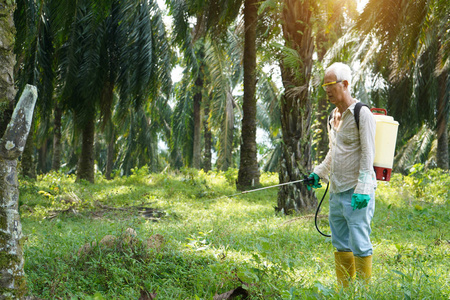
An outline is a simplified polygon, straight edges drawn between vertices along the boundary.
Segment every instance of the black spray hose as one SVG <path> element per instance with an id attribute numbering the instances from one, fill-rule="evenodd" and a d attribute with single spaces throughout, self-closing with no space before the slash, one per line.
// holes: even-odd
<path id="1" fill-rule="evenodd" d="M 319 228 L 317 222 L 318 216 L 320 209 L 322 203 L 327 193 L 329 185 L 329 183 L 328 181 L 327 186 L 325 192 L 321 200 L 318 205 L 315 215 L 315 226 L 318 232 L 322 235 L 326 237 L 331 237 L 331 235 L 324 234 Z"/>

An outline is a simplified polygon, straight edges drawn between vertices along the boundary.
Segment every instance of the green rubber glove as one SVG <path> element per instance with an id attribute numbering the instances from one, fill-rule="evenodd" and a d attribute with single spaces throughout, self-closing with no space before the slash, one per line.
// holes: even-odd
<path id="1" fill-rule="evenodd" d="M 317 189 L 315 188 L 319 188 L 323 186 L 318 182 L 320 182 L 320 178 L 317 174 L 313 173 L 311 173 L 308 178 L 312 178 L 314 179 L 314 183 L 313 184 L 309 184 L 308 183 L 307 188 L 309 192 L 311 189 L 311 187 Z"/>
<path id="2" fill-rule="evenodd" d="M 361 209 L 365 207 L 367 207 L 368 204 L 370 199 L 370 196 L 366 194 L 353 194 L 352 196 L 352 200 L 351 205 L 353 208 L 353 210 L 357 209 Z"/>

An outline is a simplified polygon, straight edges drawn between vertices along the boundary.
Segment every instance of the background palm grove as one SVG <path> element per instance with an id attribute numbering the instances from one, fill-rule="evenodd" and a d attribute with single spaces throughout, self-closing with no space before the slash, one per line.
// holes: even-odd
<path id="1" fill-rule="evenodd" d="M 53 182 L 76 174 L 76 182 L 86 188 L 135 176 L 142 172 L 159 176 L 180 170 L 184 177 L 195 183 L 206 174 L 224 174 L 233 188 L 224 194 L 262 186 L 266 172 L 277 172 L 277 180 L 264 182 L 271 184 L 300 180 L 311 171 L 313 165 L 323 159 L 327 150 L 326 120 L 331 108 L 321 87 L 325 67 L 339 60 L 350 65 L 353 70 L 352 96 L 374 107 L 385 108 L 400 124 L 396 148 L 394 172 L 407 176 L 439 169 L 448 174 L 449 163 L 450 61 L 450 2 L 445 0 L 394 1 L 388 0 L 371 0 L 360 10 L 356 0 L 168 0 L 164 3 L 150 0 L 0 0 L 0 129 L 3 135 L 15 105 L 26 84 L 37 86 L 38 98 L 28 139 L 19 163 L 21 191 L 30 192 L 29 186 L 36 188 L 51 176 Z M 317 207 L 317 197 L 303 185 L 285 185 L 272 193 L 273 207 L 282 214 L 308 213 Z M 204 241 L 204 236 L 191 237 L 195 248 Z M 334 293 L 321 285 L 316 293 Z M 0 280 L 0 292 L 9 289 Z M 153 299 L 157 294 L 148 293 L 145 299 Z M 0 255 L 0 266 L 4 269 L 4 256 Z"/>

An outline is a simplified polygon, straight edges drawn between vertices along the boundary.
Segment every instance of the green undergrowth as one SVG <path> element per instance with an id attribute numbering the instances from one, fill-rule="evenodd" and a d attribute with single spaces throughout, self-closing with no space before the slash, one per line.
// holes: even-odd
<path id="1" fill-rule="evenodd" d="M 234 185 L 237 170 L 207 173 L 190 169 L 179 172 L 148 174 L 146 168 L 135 170 L 132 176 L 107 181 L 98 174 L 95 184 L 75 183 L 75 177 L 57 173 L 46 174 L 35 181 L 20 179 L 20 208 L 23 230 L 26 237 L 24 252 L 26 260 L 25 265 L 29 294 L 44 299 L 138 299 L 144 294 L 150 299 L 211 299 L 215 296 L 240 287 L 248 292 L 248 299 L 448 299 L 450 295 L 450 239 L 449 174 L 436 170 L 424 172 L 418 165 L 417 170 L 408 176 L 394 175 L 390 183 L 380 183 L 377 190 L 376 210 L 372 228 L 372 241 L 374 245 L 373 280 L 366 288 L 356 282 L 344 291 L 337 287 L 334 272 L 334 256 L 331 240 L 316 233 L 313 214 L 286 216 L 276 213 L 277 188 L 237 195 Z M 105 235 L 121 237 L 128 227 L 134 229 L 137 235 L 134 243 L 115 242 L 112 246 L 104 247 L 100 242 Z M 327 223 L 328 199 L 323 205 L 319 226 L 323 232 L 330 232 Z M 262 186 L 278 184 L 278 174 L 264 173 L 261 177 Z M 157 247 L 148 246 L 145 242 L 157 235 L 163 236 L 163 243 Z M 92 245 L 88 253 L 79 252 L 83 245 Z M 316 191 L 320 200 L 325 188 Z"/>

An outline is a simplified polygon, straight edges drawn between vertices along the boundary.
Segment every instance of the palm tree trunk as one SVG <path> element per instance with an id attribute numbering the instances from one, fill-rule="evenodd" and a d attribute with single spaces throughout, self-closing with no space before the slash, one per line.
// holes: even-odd
<path id="1" fill-rule="evenodd" d="M 78 166 L 77 177 L 77 181 L 84 179 L 94 184 L 94 157 L 95 153 L 94 148 L 94 142 L 95 128 L 94 117 L 87 121 L 82 131 L 82 148 Z"/>
<path id="2" fill-rule="evenodd" d="M 329 144 L 327 128 L 328 113 L 328 109 L 329 105 L 325 92 L 320 88 L 319 93 L 318 105 L 317 110 L 317 116 L 319 127 L 316 149 L 315 161 L 322 161 L 325 157 L 328 151 L 328 144 Z M 329 38 L 329 33 L 328 36 L 325 32 L 325 29 L 321 29 L 317 35 L 317 39 L 316 43 L 318 46 L 317 53 L 319 62 L 323 62 L 323 60 L 327 50 L 325 46 L 330 43 Z"/>
<path id="3" fill-rule="evenodd" d="M 450 104 L 449 101 L 450 95 L 448 95 L 448 88 L 450 77 L 448 71 L 444 71 L 438 78 L 439 86 L 439 92 L 437 102 L 437 136 L 438 140 L 437 151 L 437 166 L 444 170 L 449 170 L 448 130 L 447 132 L 448 125 L 448 121 L 449 109 Z"/>
<path id="4" fill-rule="evenodd" d="M 204 155 L 203 168 L 206 173 L 212 169 L 212 138 L 211 127 L 208 120 L 209 118 L 210 110 L 209 101 L 205 101 L 204 112 L 204 137 L 205 141 L 204 150 L 205 151 Z"/>
<path id="5" fill-rule="evenodd" d="M 55 116 L 54 117 L 53 141 L 53 148 L 52 165 L 51 169 L 57 171 L 60 169 L 61 165 L 61 127 L 62 111 L 59 106 L 58 104 L 57 104 L 54 111 Z"/>
<path id="6" fill-rule="evenodd" d="M 108 180 L 112 180 L 111 175 L 114 163 L 115 155 L 115 144 L 116 140 L 115 131 L 113 128 L 112 131 L 107 150 L 107 159 L 105 171 L 105 178 Z"/>
<path id="7" fill-rule="evenodd" d="M 37 89 L 33 86 L 27 85 L 16 107 L 10 124 L 7 128 L 0 142 L 0 299 L 23 299 L 26 292 L 25 278 L 23 269 L 24 263 L 22 246 L 24 242 L 22 232 L 19 211 L 18 213 L 19 194 L 17 174 L 17 159 L 22 153 L 31 124 L 34 107 L 37 97 Z"/>
<path id="8" fill-rule="evenodd" d="M 152 140 L 148 145 L 148 149 L 147 149 L 149 157 L 150 163 L 149 167 L 148 165 L 149 172 L 153 173 L 157 173 L 159 168 L 158 146 L 158 138 L 156 134 L 152 134 Z M 146 161 L 144 157 L 143 162 Z"/>
<path id="9" fill-rule="evenodd" d="M 300 179 L 311 170 L 311 134 L 310 130 L 312 106 L 309 96 L 309 83 L 312 67 L 312 57 L 314 46 L 312 35 L 311 14 L 311 2 L 307 0 L 285 0 L 282 16 L 283 20 L 283 33 L 285 41 L 285 46 L 296 50 L 300 58 L 301 62 L 295 70 L 281 63 L 281 71 L 283 83 L 285 90 L 281 105 L 282 131 L 283 136 L 282 157 L 279 175 L 279 182 L 283 183 Z M 309 211 L 316 206 L 317 200 L 312 192 L 308 191 L 304 185 L 286 185 L 280 188 L 278 195 L 278 210 L 287 213 Z"/>
<path id="10" fill-rule="evenodd" d="M 318 107 L 317 116 L 319 123 L 319 136 L 317 145 L 316 154 L 315 160 L 320 162 L 324 159 L 328 151 L 329 143 L 328 135 L 327 131 L 328 111 L 328 107 L 329 105 L 326 97 L 321 97 L 318 101 Z"/>
<path id="11" fill-rule="evenodd" d="M 283 135 L 282 154 L 279 175 L 279 182 L 283 183 L 302 179 L 311 169 L 311 137 L 310 133 L 311 105 L 309 98 L 304 105 L 300 105 L 299 100 L 292 96 L 288 98 L 285 94 L 283 102 L 291 105 L 282 105 L 282 125 Z M 307 212 L 312 210 L 317 206 L 317 201 L 313 193 L 307 190 L 305 186 L 301 184 L 295 185 L 286 185 L 280 188 L 278 195 L 278 205 L 277 210 L 282 211 L 287 214 L 298 212 Z M 304 94 L 302 98 L 307 96 Z"/>
<path id="12" fill-rule="evenodd" d="M 250 187 L 259 185 L 260 172 L 258 167 L 256 137 L 256 99 L 255 95 L 256 87 L 256 31 L 257 19 L 258 1 L 254 0 L 245 0 L 244 9 L 245 36 L 243 61 L 244 71 L 244 86 L 243 109 L 242 131 L 240 157 L 240 164 L 237 183 L 237 188 L 241 190 L 247 189 Z"/>
<path id="13" fill-rule="evenodd" d="M 203 79 L 200 74 L 199 74 L 195 82 L 196 88 L 196 92 L 193 98 L 193 111 L 194 125 L 193 148 L 193 156 L 192 167 L 200 170 L 201 162 L 201 105 L 202 99 Z"/>
<path id="14" fill-rule="evenodd" d="M 204 46 L 202 42 L 197 52 L 197 59 L 199 64 L 199 68 L 197 71 L 197 77 L 195 81 L 195 86 L 193 100 L 193 120 L 194 124 L 193 133 L 193 140 L 192 167 L 197 169 L 201 168 L 201 111 L 202 96 L 204 83 L 204 78 L 203 74 L 204 70 L 203 66 L 204 54 Z"/>
<path id="15" fill-rule="evenodd" d="M 40 174 L 44 174 L 48 172 L 49 170 L 47 161 L 48 153 L 48 139 L 46 138 L 43 142 L 41 146 L 38 150 L 37 168 L 36 168 L 38 173 Z"/>
<path id="16" fill-rule="evenodd" d="M 15 30 L 13 18 L 13 14 L 15 7 L 14 1 L 10 1 L 0 0 L 0 6 L 2 7 L 2 11 L 0 15 L 0 27 L 1 32 L 0 37 L 0 134 L 4 133 L 11 117 L 14 105 L 14 100 L 16 93 L 14 86 L 14 76 L 15 56 L 13 52 L 14 46 Z"/>

